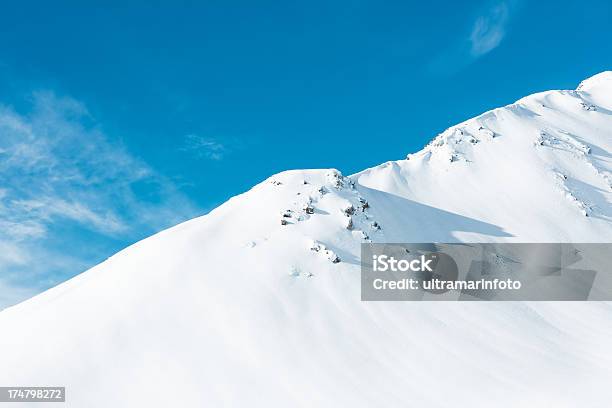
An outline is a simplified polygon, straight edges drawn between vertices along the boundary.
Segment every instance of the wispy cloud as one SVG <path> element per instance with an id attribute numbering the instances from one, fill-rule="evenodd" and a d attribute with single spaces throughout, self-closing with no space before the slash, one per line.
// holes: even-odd
<path id="1" fill-rule="evenodd" d="M 469 39 L 471 46 L 470 53 L 475 57 L 479 57 L 489 52 L 498 46 L 504 38 L 510 10 L 507 2 L 499 2 L 486 10 L 484 15 L 479 16 L 474 23 Z"/>
<path id="2" fill-rule="evenodd" d="M 464 68 L 501 45 L 508 32 L 512 17 L 518 8 L 520 0 L 498 0 L 488 2 L 480 8 L 470 22 L 469 27 L 459 41 L 453 42 L 429 63 L 429 70 L 436 74 L 446 75 L 454 73 Z"/>
<path id="3" fill-rule="evenodd" d="M 198 158 L 205 158 L 213 160 L 221 160 L 228 151 L 227 147 L 219 141 L 210 137 L 204 137 L 194 134 L 189 134 L 185 136 L 184 143 L 180 150 L 191 153 Z"/>
<path id="4" fill-rule="evenodd" d="M 73 268 L 88 266 L 88 261 L 76 253 L 68 255 L 58 248 L 60 242 L 79 238 L 54 235 L 54 231 L 72 226 L 87 231 L 92 237 L 107 237 L 125 240 L 151 233 L 197 214 L 197 209 L 177 188 L 171 181 L 134 156 L 104 133 L 83 104 L 72 98 L 58 96 L 51 92 L 38 92 L 31 95 L 29 107 L 22 111 L 0 104 L 0 284 L 5 292 L 9 288 L 20 288 L 17 294 L 0 298 L 0 308 L 10 299 L 15 299 L 32 290 L 23 284 L 27 279 L 29 285 L 45 286 L 44 281 L 53 267 L 58 274 L 70 275 L 80 271 Z M 147 200 L 135 191 L 147 190 Z"/>

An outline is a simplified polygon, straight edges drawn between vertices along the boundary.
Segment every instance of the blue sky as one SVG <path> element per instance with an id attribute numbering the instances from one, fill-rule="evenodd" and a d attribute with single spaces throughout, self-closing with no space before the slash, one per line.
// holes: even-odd
<path id="1" fill-rule="evenodd" d="M 502 0 L 498 1 L 309 1 L 276 1 L 242 2 L 226 0 L 194 3 L 156 2 L 108 5 L 78 2 L 15 2 L 1 6 L 0 17 L 0 307 L 8 305 L 77 274 L 124 247 L 159 230 L 207 211 L 274 173 L 291 168 L 337 167 L 346 175 L 388 160 L 403 158 L 450 125 L 534 92 L 549 89 L 574 88 L 581 79 L 612 67 L 612 7 L 608 1 L 575 2 Z"/>

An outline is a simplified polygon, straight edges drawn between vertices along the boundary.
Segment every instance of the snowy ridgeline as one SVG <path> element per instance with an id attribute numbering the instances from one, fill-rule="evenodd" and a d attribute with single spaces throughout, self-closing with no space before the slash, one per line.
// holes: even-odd
<path id="1" fill-rule="evenodd" d="M 612 242 L 612 73 L 606 72 L 584 81 L 576 91 L 551 91 L 532 95 L 448 129 L 419 152 L 345 178 L 336 170 L 297 170 L 280 173 L 220 206 L 209 214 L 161 232 L 126 249 L 83 274 L 28 301 L 0 313 L 0 384 L 66 386 L 69 403 L 77 407 L 268 406 L 447 406 L 450 399 L 454 405 L 484 407 L 495 401 L 495 406 L 602 406 L 612 380 L 612 355 L 608 350 L 612 335 L 612 310 L 607 303 L 486 303 L 480 304 L 385 302 L 360 302 L 360 242 Z"/>
<path id="2" fill-rule="evenodd" d="M 371 235 L 379 233 L 381 226 L 369 213 L 369 202 L 361 196 L 355 187 L 354 181 L 341 175 L 339 171 L 333 169 L 326 172 L 323 179 L 317 173 L 308 175 L 301 181 L 296 182 L 295 177 L 273 177 L 269 182 L 274 186 L 281 188 L 285 185 L 279 178 L 288 179 L 287 183 L 294 183 L 284 188 L 295 189 L 295 198 L 289 207 L 280 211 L 280 225 L 289 227 L 295 224 L 305 222 L 318 215 L 331 216 L 335 219 L 335 223 L 343 226 L 355 240 L 363 242 L 371 242 Z M 308 241 L 308 246 L 311 251 L 323 256 L 333 263 L 341 263 L 341 258 L 331 249 L 326 247 L 324 243 L 313 238 Z M 291 271 L 292 276 L 299 276 L 298 270 L 294 266 Z M 252 240 L 248 246 L 252 248 L 256 245 Z M 312 272 L 307 272 L 308 276 L 312 276 Z"/>

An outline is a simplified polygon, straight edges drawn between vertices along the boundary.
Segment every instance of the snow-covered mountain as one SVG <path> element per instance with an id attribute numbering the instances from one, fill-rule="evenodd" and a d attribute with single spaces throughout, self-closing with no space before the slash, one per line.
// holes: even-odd
<path id="1" fill-rule="evenodd" d="M 36 297 L 0 313 L 0 385 L 67 386 L 67 407 L 330 406 L 390 407 L 505 406 L 605 407 L 612 396 L 612 304 L 601 302 L 480 303 L 360 302 L 359 244 L 364 241 L 381 242 L 612 242 L 612 72 L 604 72 L 584 81 L 577 90 L 542 92 L 486 113 L 444 131 L 419 153 L 345 177 L 334 169 L 286 171 L 272 177 L 202 217 L 188 221 L 135 244 L 88 271 Z"/>

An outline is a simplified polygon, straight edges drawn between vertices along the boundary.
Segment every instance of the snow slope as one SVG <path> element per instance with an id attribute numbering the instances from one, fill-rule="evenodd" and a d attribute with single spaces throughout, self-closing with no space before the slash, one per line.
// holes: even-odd
<path id="1" fill-rule="evenodd" d="M 345 178 L 336 170 L 283 171 L 204 216 L 184 223 L 135 244 L 88 271 L 28 301 L 0 312 L 0 385 L 66 385 L 68 407 L 164 407 L 237 406 L 422 407 L 609 406 L 612 377 L 612 304 L 601 302 L 575 303 L 494 303 L 360 302 L 359 249 L 360 242 L 497 241 L 536 242 L 612 242 L 612 73 L 606 71 L 583 82 L 576 91 L 551 91 L 532 95 L 448 129 L 419 152 Z"/>

